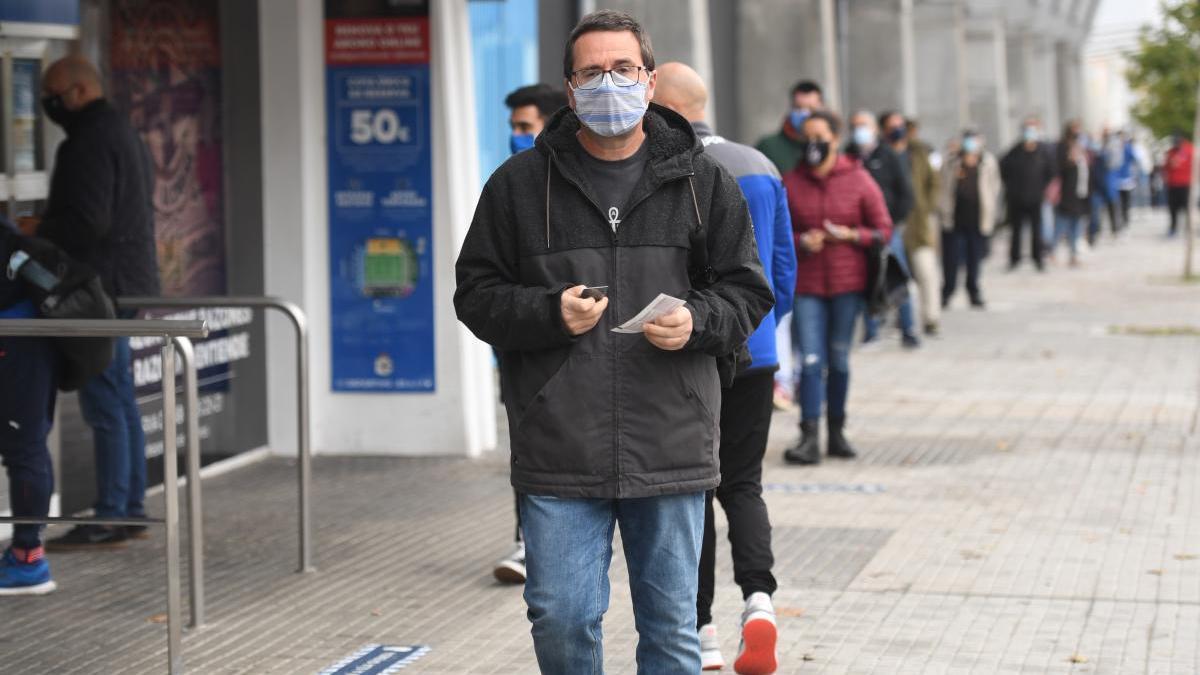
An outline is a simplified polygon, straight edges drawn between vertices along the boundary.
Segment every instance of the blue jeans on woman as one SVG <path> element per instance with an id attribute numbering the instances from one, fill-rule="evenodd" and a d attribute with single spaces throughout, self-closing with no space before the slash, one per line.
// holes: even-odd
<path id="1" fill-rule="evenodd" d="M 608 576 L 615 526 L 620 526 L 638 635 L 636 657 L 639 673 L 699 673 L 701 669 L 699 641 L 696 625 L 696 598 L 705 506 L 705 493 L 693 493 L 634 499 L 565 499 L 521 494 L 521 518 L 526 547 L 527 579 L 524 592 L 538 664 L 543 673 L 582 675 L 603 673 L 602 620 L 609 603 L 610 588 Z"/>
<path id="2" fill-rule="evenodd" d="M 1054 237 L 1052 251 L 1056 249 L 1059 241 L 1066 239 L 1072 263 L 1078 259 L 1078 242 L 1083 223 L 1083 216 L 1075 216 L 1056 213 Z"/>
<path id="3" fill-rule="evenodd" d="M 105 371 L 87 381 L 79 391 L 79 400 L 83 418 L 93 431 L 97 495 L 94 507 L 96 517 L 141 517 L 145 515 L 144 502 L 146 483 L 145 441 L 140 414 L 136 402 L 131 366 L 131 352 L 129 338 L 117 338 L 113 360 Z"/>
<path id="4" fill-rule="evenodd" d="M 823 403 L 827 402 L 827 417 L 832 420 L 845 419 L 849 384 L 849 357 L 856 322 L 864 307 L 862 293 L 854 292 L 827 297 L 808 295 L 797 295 L 794 306 L 794 318 L 797 327 L 798 349 L 801 371 L 797 397 L 800 401 L 803 422 L 814 421 L 821 417 Z"/>

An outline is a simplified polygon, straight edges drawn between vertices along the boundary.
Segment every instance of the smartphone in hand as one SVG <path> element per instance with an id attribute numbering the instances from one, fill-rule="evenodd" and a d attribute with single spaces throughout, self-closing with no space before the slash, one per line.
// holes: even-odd
<path id="1" fill-rule="evenodd" d="M 590 298 L 598 302 L 602 299 L 607 296 L 608 286 L 595 286 L 587 287 L 581 292 L 580 297 L 583 298 Z"/>

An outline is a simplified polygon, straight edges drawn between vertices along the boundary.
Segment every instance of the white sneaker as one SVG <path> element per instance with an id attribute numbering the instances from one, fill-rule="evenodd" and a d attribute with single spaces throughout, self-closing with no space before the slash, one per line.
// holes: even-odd
<path id="1" fill-rule="evenodd" d="M 740 675 L 769 675 L 776 672 L 778 666 L 776 617 L 770 596 L 761 592 L 755 592 L 747 599 L 742 617 L 742 633 L 738 656 L 734 665 L 734 671 Z"/>
<path id="2" fill-rule="evenodd" d="M 703 625 L 699 630 L 702 670 L 709 671 L 724 669 L 725 664 L 720 649 L 720 644 L 715 624 L 710 624 Z"/>
<path id="3" fill-rule="evenodd" d="M 496 563 L 492 573 L 499 582 L 514 584 L 523 584 L 526 580 L 525 551 L 525 546 L 523 542 L 518 542 L 510 554 Z"/>

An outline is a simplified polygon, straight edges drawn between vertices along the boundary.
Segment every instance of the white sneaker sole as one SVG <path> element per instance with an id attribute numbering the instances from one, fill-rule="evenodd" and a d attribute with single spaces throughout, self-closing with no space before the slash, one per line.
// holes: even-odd
<path id="1" fill-rule="evenodd" d="M 493 571 L 493 576 L 500 582 L 511 584 L 523 584 L 526 580 L 526 570 L 525 566 L 513 561 L 502 561 L 496 565 Z"/>
<path id="2" fill-rule="evenodd" d="M 52 580 L 40 584 L 11 588 L 0 588 L 0 596 L 46 595 L 56 590 L 57 584 Z"/>
<path id="3" fill-rule="evenodd" d="M 725 666 L 725 662 L 718 648 L 717 650 L 701 650 L 701 660 L 702 670 L 707 671 L 715 671 L 722 670 Z"/>

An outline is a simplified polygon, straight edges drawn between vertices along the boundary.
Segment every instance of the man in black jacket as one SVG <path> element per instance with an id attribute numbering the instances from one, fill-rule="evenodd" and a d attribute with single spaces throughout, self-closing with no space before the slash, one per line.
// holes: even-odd
<path id="1" fill-rule="evenodd" d="M 1056 174 L 1055 161 L 1050 147 L 1041 141 L 1040 122 L 1036 116 L 1028 116 L 1023 123 L 1021 140 L 1016 143 L 1000 162 L 1000 172 L 1006 195 L 1008 219 L 1011 229 L 1009 269 L 1015 269 L 1021 261 L 1021 242 L 1026 223 L 1030 228 L 1031 254 L 1035 267 L 1040 271 L 1044 270 L 1043 255 L 1042 206 L 1047 188 Z"/>
<path id="2" fill-rule="evenodd" d="M 45 211 L 37 228 L 38 235 L 58 245 L 73 258 L 95 268 L 110 296 L 158 295 L 159 289 L 151 195 L 153 183 L 152 167 L 145 146 L 121 114 L 104 98 L 100 75 L 86 59 L 71 55 L 52 64 L 42 79 L 42 105 L 49 119 L 63 128 L 68 136 L 58 147 Z M 97 494 L 94 513 L 99 517 L 144 517 L 145 467 L 145 442 L 134 394 L 129 338 L 118 338 L 112 363 L 104 373 L 89 380 L 78 392 L 82 414 L 94 433 Z M 107 528 L 83 525 L 46 544 L 52 551 L 121 547 L 129 536 L 144 536 L 145 528 Z"/>
<path id="3" fill-rule="evenodd" d="M 512 485 L 520 492 L 528 577 L 525 590 L 537 658 L 543 673 L 598 673 L 603 666 L 600 624 L 608 602 L 608 575 L 614 526 L 620 525 L 639 634 L 638 663 L 645 672 L 699 672 L 700 664 L 695 599 L 706 490 L 716 487 L 720 388 L 716 357 L 737 351 L 774 304 L 759 261 L 747 207 L 735 179 L 705 154 L 687 120 L 650 102 L 655 82 L 653 53 L 640 25 L 625 13 L 602 11 L 583 17 L 567 42 L 564 65 L 571 107 L 556 114 L 530 151 L 515 154 L 487 181 L 457 264 L 456 311 L 471 332 L 502 351 L 504 397 L 510 422 Z M 686 300 L 686 305 L 624 333 L 615 331 L 661 293 Z M 705 256 L 712 274 L 691 274 Z M 689 251 L 703 240 L 706 252 Z M 694 286 L 691 277 L 711 280 Z"/>

